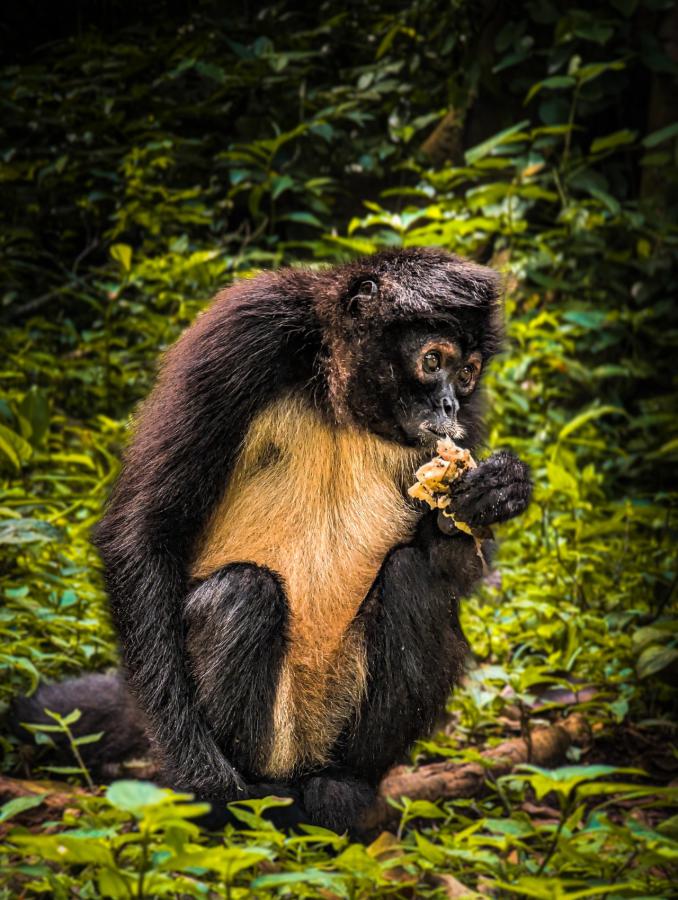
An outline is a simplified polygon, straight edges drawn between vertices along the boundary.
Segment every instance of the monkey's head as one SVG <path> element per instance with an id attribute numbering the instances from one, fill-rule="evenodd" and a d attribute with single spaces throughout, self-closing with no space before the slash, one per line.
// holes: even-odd
<path id="1" fill-rule="evenodd" d="M 411 446 L 432 446 L 441 436 L 448 435 L 463 446 L 473 447 L 481 437 L 482 405 L 478 389 L 485 364 L 499 348 L 501 338 L 499 277 L 494 271 L 440 250 L 416 249 L 384 252 L 341 268 L 334 283 L 339 290 L 331 305 L 327 296 L 319 307 L 329 320 L 325 333 L 329 335 L 326 368 L 331 400 L 339 419 L 350 420 L 387 439 Z"/>

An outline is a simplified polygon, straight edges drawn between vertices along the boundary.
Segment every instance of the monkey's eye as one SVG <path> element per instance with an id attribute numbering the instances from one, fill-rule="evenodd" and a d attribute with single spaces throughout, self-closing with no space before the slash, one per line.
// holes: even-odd
<path id="1" fill-rule="evenodd" d="M 422 362 L 422 367 L 425 372 L 431 374 L 437 372 L 441 366 L 441 355 L 435 351 L 429 351 L 424 356 Z"/>
<path id="2" fill-rule="evenodd" d="M 459 380 L 462 385 L 466 387 L 470 384 L 474 376 L 475 372 L 474 368 L 470 365 L 466 365 L 459 370 Z"/>
<path id="3" fill-rule="evenodd" d="M 358 289 L 358 294 L 363 295 L 373 296 L 377 293 L 378 289 L 377 285 L 374 281 L 370 280 L 366 280 L 361 282 Z"/>

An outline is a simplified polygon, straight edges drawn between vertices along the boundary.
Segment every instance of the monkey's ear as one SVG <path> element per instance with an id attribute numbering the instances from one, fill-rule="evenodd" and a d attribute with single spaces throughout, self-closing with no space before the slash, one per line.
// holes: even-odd
<path id="1" fill-rule="evenodd" d="M 360 317 L 366 303 L 377 296 L 379 289 L 376 279 L 368 277 L 361 277 L 352 282 L 346 294 L 345 311 L 351 318 L 356 319 Z"/>

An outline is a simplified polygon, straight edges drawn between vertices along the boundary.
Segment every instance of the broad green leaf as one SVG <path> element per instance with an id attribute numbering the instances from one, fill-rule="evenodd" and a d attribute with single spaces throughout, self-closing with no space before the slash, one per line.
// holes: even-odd
<path id="1" fill-rule="evenodd" d="M 342 897 L 349 897 L 349 893 L 343 889 L 343 877 L 335 873 L 327 872 L 314 868 L 309 868 L 296 872 L 285 872 L 263 875 L 256 878 L 251 882 L 251 889 L 255 891 L 269 889 L 286 888 L 298 885 L 311 885 L 324 889 L 332 894 L 337 894 Z"/>
<path id="2" fill-rule="evenodd" d="M 11 840 L 15 848 L 27 855 L 36 855 L 43 859 L 61 863 L 102 865 L 115 869 L 115 860 L 109 848 L 101 843 L 86 837 L 74 837 L 66 834 L 44 835 L 30 835 L 13 834 Z"/>
<path id="3" fill-rule="evenodd" d="M 288 175 L 281 176 L 278 176 L 272 179 L 271 195 L 275 200 L 284 192 L 294 186 L 295 182 L 293 178 Z"/>
<path id="4" fill-rule="evenodd" d="M 409 819 L 414 818 L 446 818 L 446 813 L 440 807 L 430 801 L 422 800 L 417 800 L 411 801 L 407 800 L 404 812 Z"/>
<path id="5" fill-rule="evenodd" d="M 138 883 L 138 879 L 131 873 L 122 872 L 118 870 L 102 868 L 98 873 L 97 880 L 99 891 L 102 897 L 111 898 L 114 900 L 130 900 L 134 895 L 135 889 Z"/>
<path id="6" fill-rule="evenodd" d="M 192 852 L 181 853 L 168 859 L 164 866 L 172 870 L 180 870 L 196 868 L 206 868 L 219 872 L 221 876 L 231 879 L 240 872 L 258 865 L 261 861 L 273 859 L 274 854 L 271 849 L 250 844 L 242 847 L 213 847 Z"/>
<path id="7" fill-rule="evenodd" d="M 119 780 L 110 785 L 106 792 L 106 799 L 114 806 L 119 809 L 137 814 L 141 812 L 147 807 L 168 802 L 172 795 L 171 791 L 160 788 L 147 781 Z"/>
<path id="8" fill-rule="evenodd" d="M 518 778 L 530 784 L 535 793 L 537 799 L 541 799 L 552 791 L 562 796 L 567 796 L 580 785 L 593 781 L 598 778 L 626 770 L 622 770 L 617 767 L 606 765 L 564 766 L 551 770 L 528 764 L 524 764 L 517 767 Z M 506 776 L 507 780 L 516 776 Z M 530 772 L 526 775 L 520 774 L 524 772 Z"/>
<path id="9" fill-rule="evenodd" d="M 321 229 L 325 227 L 321 221 L 312 213 L 305 211 L 292 211 L 281 218 L 287 221 L 297 222 L 301 224 L 309 225 Z"/>

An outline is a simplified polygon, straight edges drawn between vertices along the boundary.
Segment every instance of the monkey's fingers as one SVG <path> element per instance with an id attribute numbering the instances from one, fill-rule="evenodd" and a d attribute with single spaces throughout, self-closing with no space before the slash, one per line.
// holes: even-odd
<path id="1" fill-rule="evenodd" d="M 528 482 L 517 482 L 499 487 L 491 487 L 487 490 L 481 482 L 470 484 L 453 496 L 451 509 L 456 518 L 465 522 L 474 529 L 506 521 L 524 512 L 529 503 L 532 485 Z"/>

